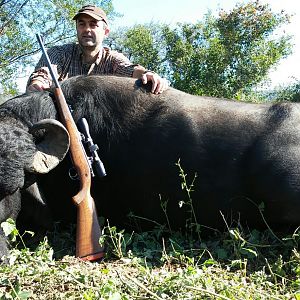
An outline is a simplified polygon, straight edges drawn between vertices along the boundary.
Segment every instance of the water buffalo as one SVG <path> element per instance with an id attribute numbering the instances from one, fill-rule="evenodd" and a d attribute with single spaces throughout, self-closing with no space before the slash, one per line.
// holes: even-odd
<path id="1" fill-rule="evenodd" d="M 98 212 L 113 224 L 124 226 L 130 222 L 126 216 L 130 212 L 143 219 L 143 225 L 153 226 L 154 222 L 167 223 L 173 228 L 184 228 L 187 220 L 191 217 L 191 205 L 185 189 L 181 185 L 183 181 L 177 162 L 185 172 L 188 185 L 193 182 L 192 205 L 198 223 L 215 228 L 222 228 L 226 222 L 239 219 L 250 226 L 259 226 L 263 223 L 258 206 L 264 204 L 263 214 L 269 225 L 296 226 L 300 224 L 300 104 L 283 103 L 279 104 L 253 104 L 213 98 L 193 96 L 172 88 L 160 95 L 154 95 L 149 92 L 150 88 L 131 78 L 100 76 L 79 77 L 70 78 L 61 84 L 66 100 L 72 107 L 75 121 L 82 117 L 87 118 L 94 143 L 100 147 L 99 154 L 105 166 L 108 175 L 102 180 L 94 178 L 92 194 L 98 208 Z M 65 220 L 76 211 L 70 197 L 77 191 L 77 183 L 69 178 L 70 163 L 68 155 L 63 159 L 68 147 L 68 135 L 55 121 L 55 127 L 61 132 L 59 136 L 39 125 L 33 125 L 45 119 L 58 119 L 51 91 L 25 94 L 7 101 L 0 108 L 0 222 L 10 217 L 39 222 L 52 219 Z M 0 243 L 0 256 L 7 250 L 3 234 Z M 60 139 L 45 146 L 47 140 L 46 136 Z M 57 151 L 59 159 L 54 159 Z M 41 206 L 44 212 L 41 218 Z M 57 144 L 59 149 L 53 149 Z"/>

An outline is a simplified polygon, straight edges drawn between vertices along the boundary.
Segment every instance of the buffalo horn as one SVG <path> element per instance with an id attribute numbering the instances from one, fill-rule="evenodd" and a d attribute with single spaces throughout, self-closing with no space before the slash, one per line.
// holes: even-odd
<path id="1" fill-rule="evenodd" d="M 29 168 L 29 171 L 36 173 L 47 173 L 59 164 L 59 163 L 65 156 L 69 148 L 69 135 L 65 127 L 59 121 L 52 119 L 45 119 L 36 123 L 30 128 L 29 132 L 40 141 L 36 145 L 37 150 L 34 156 L 33 162 Z"/>

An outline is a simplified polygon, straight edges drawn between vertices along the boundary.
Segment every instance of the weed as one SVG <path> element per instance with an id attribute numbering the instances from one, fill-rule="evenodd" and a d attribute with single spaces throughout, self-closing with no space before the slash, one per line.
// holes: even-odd
<path id="1" fill-rule="evenodd" d="M 31 236 L 33 236 L 35 234 L 31 231 L 25 231 L 22 235 L 17 228 L 14 220 L 10 218 L 5 221 L 1 223 L 1 227 L 6 237 L 9 237 L 9 241 L 13 244 L 14 244 L 18 243 L 18 239 L 21 243 L 21 246 L 25 248 L 26 248 L 26 246 L 23 238 L 24 236 L 24 235 L 28 234 Z"/>
<path id="2" fill-rule="evenodd" d="M 128 245 L 131 243 L 132 239 L 133 233 L 129 234 L 125 233 L 125 230 L 120 230 L 119 232 L 115 226 L 110 226 L 109 221 L 107 221 L 108 225 L 103 229 L 104 233 L 101 239 L 102 239 L 101 244 L 105 244 L 110 246 L 109 247 L 108 251 L 110 251 L 113 256 L 119 259 L 123 258 L 126 254 L 128 250 Z"/>
<path id="3" fill-rule="evenodd" d="M 187 174 L 186 174 L 181 166 L 180 160 L 180 158 L 176 164 L 176 165 L 179 169 L 179 176 L 181 177 L 182 183 L 181 181 L 181 186 L 182 190 L 186 192 L 187 196 L 187 200 L 185 201 L 180 201 L 179 206 L 182 207 L 183 205 L 187 205 L 189 209 L 190 214 L 190 218 L 187 219 L 187 228 L 189 228 L 191 235 L 192 236 L 193 236 L 195 232 L 198 236 L 198 240 L 201 241 L 200 233 L 201 229 L 201 227 L 197 219 L 197 218 L 193 205 L 193 203 L 191 195 L 193 191 L 194 183 L 197 177 L 197 174 L 195 174 L 193 179 L 191 183 L 187 183 Z"/>

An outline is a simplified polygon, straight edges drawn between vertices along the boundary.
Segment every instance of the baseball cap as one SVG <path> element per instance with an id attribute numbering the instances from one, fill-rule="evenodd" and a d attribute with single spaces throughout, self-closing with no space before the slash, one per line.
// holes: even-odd
<path id="1" fill-rule="evenodd" d="M 98 21 L 102 20 L 107 24 L 108 24 L 107 17 L 104 11 L 100 8 L 93 5 L 86 5 L 81 8 L 73 18 L 73 20 L 75 20 L 82 14 L 86 14 L 90 16 Z"/>

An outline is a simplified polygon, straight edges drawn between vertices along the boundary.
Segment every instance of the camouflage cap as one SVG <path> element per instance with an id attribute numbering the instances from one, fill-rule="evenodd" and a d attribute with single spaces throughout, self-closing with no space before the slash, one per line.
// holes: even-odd
<path id="1" fill-rule="evenodd" d="M 86 5 L 81 8 L 73 18 L 73 20 L 75 20 L 82 14 L 86 14 L 98 21 L 103 20 L 107 25 L 108 23 L 107 17 L 104 11 L 100 8 L 93 5 Z"/>

